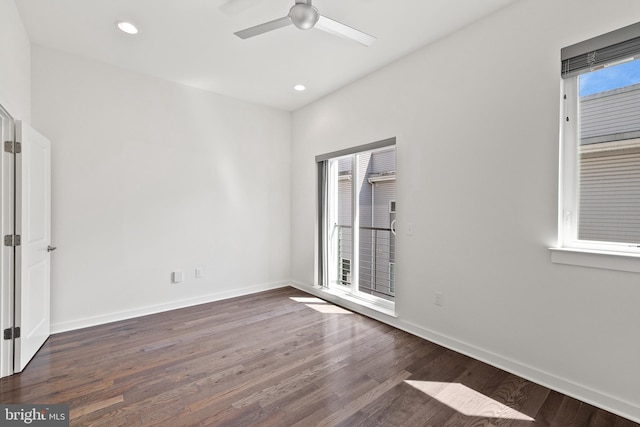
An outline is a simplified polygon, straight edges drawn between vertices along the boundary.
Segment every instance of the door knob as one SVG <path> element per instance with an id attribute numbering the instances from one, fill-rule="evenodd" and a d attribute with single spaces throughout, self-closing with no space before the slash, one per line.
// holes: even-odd
<path id="1" fill-rule="evenodd" d="M 57 248 L 50 245 L 47 246 L 47 251 L 50 252 L 55 251 Z"/>

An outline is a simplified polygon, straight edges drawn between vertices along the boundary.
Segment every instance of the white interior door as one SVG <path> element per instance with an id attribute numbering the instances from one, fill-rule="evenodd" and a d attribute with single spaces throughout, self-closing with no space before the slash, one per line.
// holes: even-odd
<path id="1" fill-rule="evenodd" d="M 21 154 L 16 155 L 16 235 L 20 235 L 21 241 L 16 248 L 16 277 L 15 294 L 16 326 L 20 328 L 20 337 L 15 340 L 15 359 L 14 372 L 21 372 L 50 335 L 50 263 L 51 223 L 50 219 L 51 205 L 51 148 L 50 141 L 28 126 L 16 121 L 16 140 L 21 143 Z"/>

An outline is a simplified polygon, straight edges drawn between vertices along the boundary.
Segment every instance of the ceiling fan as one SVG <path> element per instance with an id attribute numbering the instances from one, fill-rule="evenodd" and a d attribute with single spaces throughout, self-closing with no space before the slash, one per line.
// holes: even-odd
<path id="1" fill-rule="evenodd" d="M 326 32 L 355 41 L 364 45 L 369 46 L 375 42 L 376 38 L 370 35 L 336 21 L 320 14 L 316 8 L 312 5 L 312 0 L 295 0 L 295 4 L 291 8 L 286 16 L 281 18 L 233 33 L 243 39 L 249 38 L 293 24 L 300 29 L 307 30 L 315 27 Z"/>

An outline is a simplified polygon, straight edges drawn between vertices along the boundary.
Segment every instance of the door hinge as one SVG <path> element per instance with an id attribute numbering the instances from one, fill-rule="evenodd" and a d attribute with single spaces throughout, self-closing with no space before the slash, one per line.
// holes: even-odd
<path id="1" fill-rule="evenodd" d="M 17 154 L 21 153 L 21 143 L 19 142 L 9 141 L 5 141 L 4 146 L 4 151 L 9 153 L 16 154 Z"/>
<path id="2" fill-rule="evenodd" d="M 13 328 L 8 328 L 4 330 L 4 340 L 8 340 L 16 338 L 20 338 L 20 327 L 11 327 Z"/>
<path id="3" fill-rule="evenodd" d="M 4 245 L 7 246 L 20 246 L 21 244 L 21 236 L 19 235 L 5 235 L 4 238 Z"/>

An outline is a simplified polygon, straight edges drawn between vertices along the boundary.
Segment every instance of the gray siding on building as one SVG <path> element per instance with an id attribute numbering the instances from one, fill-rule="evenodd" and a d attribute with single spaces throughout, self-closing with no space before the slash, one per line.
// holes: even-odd
<path id="1" fill-rule="evenodd" d="M 342 158 L 338 159 L 338 172 L 340 173 L 347 172 L 351 172 L 352 168 L 352 164 L 351 157 L 344 157 L 346 158 Z"/>
<path id="2" fill-rule="evenodd" d="M 395 201 L 396 193 L 396 187 L 395 180 L 390 181 L 374 182 L 372 186 L 373 194 L 373 226 L 381 228 L 391 228 L 391 220 L 395 219 L 395 214 L 390 214 L 390 202 Z"/>
<path id="3" fill-rule="evenodd" d="M 635 148 L 630 148 L 582 154 L 580 164 L 580 190 L 578 238 L 583 240 L 616 242 L 636 244 L 640 244 L 640 141 Z"/>
<path id="4" fill-rule="evenodd" d="M 372 282 L 374 275 L 373 267 L 371 263 L 373 239 L 370 232 L 361 228 L 364 227 L 371 227 L 372 206 L 371 204 L 372 190 L 367 178 L 372 174 L 372 152 L 357 154 L 358 174 L 356 185 L 360 187 L 359 208 L 359 220 L 360 224 L 359 245 L 359 289 L 364 291 L 373 289 Z"/>
<path id="5" fill-rule="evenodd" d="M 390 287 L 389 266 L 389 262 L 395 262 L 395 236 L 389 231 L 375 230 L 375 235 L 377 250 L 375 257 L 375 267 L 376 271 L 375 280 L 376 288 L 381 289 L 388 292 Z M 374 211 L 373 216 L 373 226 L 377 228 L 390 229 L 396 214 L 390 212 L 390 202 L 395 201 L 396 195 L 396 183 L 394 179 L 390 181 L 374 182 L 372 186 L 373 188 Z"/>
<path id="6" fill-rule="evenodd" d="M 375 177 L 388 172 L 395 173 L 396 165 L 395 150 L 387 150 L 360 156 L 359 170 L 364 173 L 362 177 L 360 205 L 360 226 L 364 228 L 360 230 L 360 290 L 382 297 L 387 297 L 390 292 L 389 273 L 389 264 L 394 258 L 394 240 L 389 230 L 391 225 L 391 215 L 389 211 L 389 202 L 395 199 L 395 180 L 375 182 Z M 373 231 L 365 227 L 374 228 Z M 368 181 L 372 178 L 372 182 Z"/>
<path id="7" fill-rule="evenodd" d="M 338 216 L 337 214 L 338 225 L 345 226 L 350 226 L 352 219 L 352 181 L 347 179 L 338 181 Z"/>
<path id="8" fill-rule="evenodd" d="M 396 170 L 396 150 L 386 151 L 378 152 L 374 153 L 372 157 L 372 173 L 379 173 Z"/>
<path id="9" fill-rule="evenodd" d="M 640 98 L 640 83 L 626 87 L 585 96 L 580 98 L 581 137 L 579 173 L 578 239 L 583 240 L 640 244 L 640 138 Z"/>
<path id="10" fill-rule="evenodd" d="M 372 213 L 372 203 L 371 205 L 372 189 L 368 181 L 368 177 L 373 173 L 372 168 L 373 164 L 372 159 L 372 153 L 363 153 L 357 155 L 358 171 L 358 176 L 356 185 L 360 186 L 359 208 L 360 216 L 359 220 L 361 227 L 371 227 L 372 225 L 371 217 Z"/>
<path id="11" fill-rule="evenodd" d="M 338 159 L 338 206 L 337 225 L 340 229 L 338 269 L 339 279 L 346 276 L 342 259 L 352 259 L 353 252 L 351 223 L 352 207 L 352 189 L 354 185 L 359 187 L 359 211 L 360 235 L 358 251 L 360 259 L 358 290 L 391 300 L 389 266 L 395 259 L 395 238 L 389 230 L 396 215 L 389 212 L 389 202 L 395 199 L 395 179 L 396 157 L 395 150 L 361 153 L 357 155 L 358 175 L 353 177 L 351 157 Z M 378 181 L 380 177 L 388 180 Z"/>
<path id="12" fill-rule="evenodd" d="M 581 140 L 582 144 L 595 143 L 639 137 L 640 128 L 640 83 L 630 86 L 586 96 L 580 98 L 580 106 Z"/>

